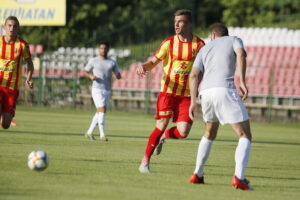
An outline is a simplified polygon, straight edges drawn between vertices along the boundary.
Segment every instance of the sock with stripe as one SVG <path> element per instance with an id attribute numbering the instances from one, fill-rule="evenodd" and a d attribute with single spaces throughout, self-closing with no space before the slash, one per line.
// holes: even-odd
<path id="1" fill-rule="evenodd" d="M 154 150 L 158 144 L 162 135 L 164 131 L 159 130 L 161 129 L 155 128 L 149 137 L 148 142 L 144 156 L 143 160 L 141 161 L 144 162 L 149 162 L 152 155 L 154 151 Z"/>

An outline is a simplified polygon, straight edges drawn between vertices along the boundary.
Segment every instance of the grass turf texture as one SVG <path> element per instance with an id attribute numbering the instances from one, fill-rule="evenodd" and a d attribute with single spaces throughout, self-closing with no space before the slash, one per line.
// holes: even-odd
<path id="1" fill-rule="evenodd" d="M 97 141 L 88 141 L 83 134 L 87 129 L 94 112 L 93 110 L 58 110 L 39 108 L 18 107 L 16 119 L 19 126 L 0 131 L 0 199 L 4 200 L 11 199 L 15 200 L 22 199 L 62 199 L 66 200 L 87 199 L 126 199 L 130 200 L 139 199 L 214 199 L 268 199 L 277 200 L 288 199 L 300 199 L 300 161 L 299 157 L 300 143 L 300 124 L 262 123 L 252 123 L 253 142 L 251 155 L 246 174 L 255 190 L 250 192 L 236 190 L 231 187 L 231 180 L 234 169 L 234 156 L 237 140 L 229 126 L 221 126 L 205 170 L 205 185 L 192 185 L 188 181 L 193 172 L 199 140 L 203 133 L 203 125 L 198 115 L 189 137 L 184 140 L 167 140 L 161 155 L 152 157 L 151 174 L 140 174 L 137 169 L 144 152 L 149 132 L 153 129 L 154 121 L 153 116 L 149 115 L 117 112 L 108 112 L 107 119 L 107 134 L 110 142 L 99 141 L 98 129 L 94 132 L 97 137 Z M 40 149 L 46 151 L 50 157 L 50 166 L 43 172 L 33 172 L 27 166 L 27 156 L 34 149 Z"/>

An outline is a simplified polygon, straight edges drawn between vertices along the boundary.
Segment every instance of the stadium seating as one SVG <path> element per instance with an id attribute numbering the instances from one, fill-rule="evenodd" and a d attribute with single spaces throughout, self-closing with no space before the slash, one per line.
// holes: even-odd
<path id="1" fill-rule="evenodd" d="M 247 75 L 246 79 L 249 90 L 249 94 L 255 96 L 266 96 L 270 95 L 287 97 L 292 96 L 300 97 L 299 87 L 300 83 L 300 30 L 291 30 L 284 28 L 251 28 L 229 27 L 229 34 L 237 36 L 243 40 L 247 53 Z M 73 70 L 76 66 L 78 70 L 77 77 L 82 77 L 84 73 L 83 69 L 90 58 L 98 55 L 98 48 L 70 47 L 61 47 L 50 54 L 46 54 L 42 56 L 43 65 L 47 70 L 42 71 L 45 76 L 62 78 L 74 78 Z M 160 91 L 160 81 L 163 75 L 162 64 L 156 67 L 148 74 L 149 78 L 139 78 L 136 74 L 135 69 L 142 63 L 137 62 L 122 70 L 122 80 L 114 80 L 113 88 L 117 90 L 134 90 L 141 91 L 149 89 L 154 92 Z M 123 50 L 111 49 L 108 55 L 116 59 L 131 56 L 131 52 L 127 49 Z M 40 46 L 34 46 L 30 45 L 30 50 L 34 54 L 43 51 Z M 209 42 L 208 37 L 204 40 Z M 37 76 L 38 72 L 33 74 Z"/>
<path id="2" fill-rule="evenodd" d="M 55 51 L 49 54 L 50 53 L 43 54 L 43 46 L 39 45 L 33 46 L 35 45 L 30 45 L 30 50 L 33 56 L 34 55 L 44 54 L 41 57 L 42 61 L 42 67 L 47 69 L 44 72 L 43 76 L 54 78 L 74 78 L 74 70 L 77 66 L 77 77 L 81 77 L 84 75 L 83 70 L 84 66 L 88 63 L 89 59 L 98 55 L 98 48 L 94 48 L 74 47 L 75 48 L 67 47 L 60 47 Z M 113 58 L 113 59 L 129 57 L 131 55 L 131 51 L 128 49 L 120 50 L 110 49 L 109 53 L 109 57 Z M 34 77 L 39 76 L 39 70 L 34 73 Z"/>

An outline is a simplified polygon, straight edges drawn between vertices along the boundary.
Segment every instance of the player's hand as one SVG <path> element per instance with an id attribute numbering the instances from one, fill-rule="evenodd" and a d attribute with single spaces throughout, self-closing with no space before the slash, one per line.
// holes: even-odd
<path id="1" fill-rule="evenodd" d="M 137 75 L 140 77 L 142 77 L 146 75 L 147 71 L 145 70 L 143 65 L 139 65 L 136 70 Z"/>
<path id="2" fill-rule="evenodd" d="M 26 80 L 26 84 L 29 89 L 32 89 L 33 87 L 33 82 L 28 80 Z"/>
<path id="3" fill-rule="evenodd" d="M 189 116 L 192 121 L 194 118 L 194 114 L 197 104 L 192 102 L 191 103 L 189 109 Z"/>
<path id="4" fill-rule="evenodd" d="M 90 75 L 90 79 L 93 80 L 97 80 L 99 78 L 93 75 Z"/>
<path id="5" fill-rule="evenodd" d="M 240 84 L 240 89 L 242 93 L 242 97 L 241 97 L 243 101 L 247 99 L 248 95 L 248 90 L 246 85 L 244 84 Z"/>

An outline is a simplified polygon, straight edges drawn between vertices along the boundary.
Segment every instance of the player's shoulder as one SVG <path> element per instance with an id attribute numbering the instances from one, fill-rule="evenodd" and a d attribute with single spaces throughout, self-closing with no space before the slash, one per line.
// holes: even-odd
<path id="1" fill-rule="evenodd" d="M 17 40 L 19 40 L 20 43 L 27 45 L 28 45 L 30 44 L 21 37 L 18 37 Z"/>
<path id="2" fill-rule="evenodd" d="M 107 59 L 106 60 L 114 64 L 116 64 L 116 60 L 115 59 L 111 57 L 107 57 Z"/>
<path id="3" fill-rule="evenodd" d="M 198 44 L 199 43 L 205 44 L 204 40 L 203 40 L 198 36 L 194 34 L 193 35 L 195 38 Z"/>
<path id="4" fill-rule="evenodd" d="M 234 42 L 235 41 L 242 41 L 242 39 L 240 37 L 236 36 L 223 36 L 224 39 L 229 40 Z"/>
<path id="5" fill-rule="evenodd" d="M 97 56 L 89 58 L 89 63 L 94 63 L 98 62 L 99 58 L 100 57 Z"/>
<path id="6" fill-rule="evenodd" d="M 242 42 L 242 39 L 240 37 L 236 36 L 232 36 L 234 41 L 241 42 Z"/>
<path id="7" fill-rule="evenodd" d="M 170 44 L 170 42 L 174 40 L 175 36 L 174 34 L 173 36 L 171 36 L 167 38 L 162 41 L 161 45 L 166 44 Z"/>

